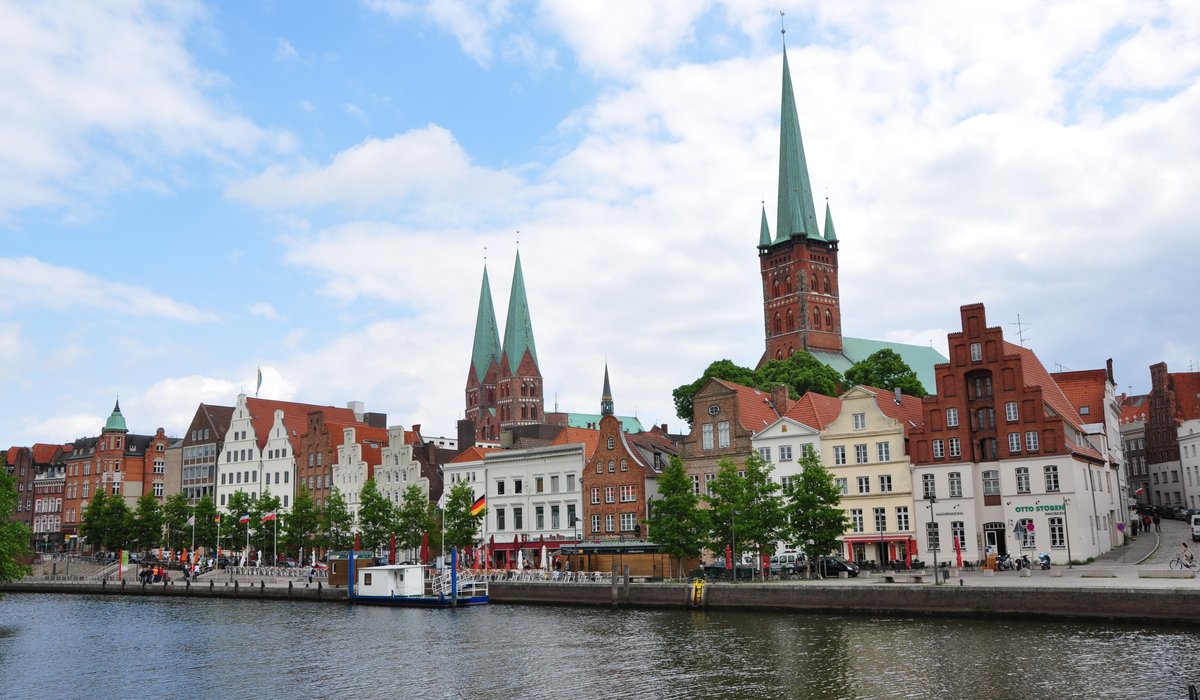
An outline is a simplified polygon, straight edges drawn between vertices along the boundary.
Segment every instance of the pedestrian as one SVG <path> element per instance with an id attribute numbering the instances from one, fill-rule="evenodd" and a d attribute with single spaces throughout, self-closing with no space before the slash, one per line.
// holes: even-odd
<path id="1" fill-rule="evenodd" d="M 1148 513 L 1143 516 L 1143 531 L 1149 533 L 1151 530 L 1152 518 Z"/>
<path id="2" fill-rule="evenodd" d="M 1153 523 L 1155 527 L 1155 532 L 1161 532 L 1161 518 L 1157 511 L 1153 517 Z"/>
<path id="3" fill-rule="evenodd" d="M 315 566 L 310 568 L 308 575 L 308 582 L 309 584 L 313 583 L 313 579 L 315 574 Z"/>

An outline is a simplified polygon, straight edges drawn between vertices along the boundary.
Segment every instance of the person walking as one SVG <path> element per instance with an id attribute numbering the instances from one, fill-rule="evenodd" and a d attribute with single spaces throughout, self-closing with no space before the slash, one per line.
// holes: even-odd
<path id="1" fill-rule="evenodd" d="M 1153 517 L 1153 522 L 1156 532 L 1161 532 L 1161 518 L 1157 511 Z"/>
<path id="2" fill-rule="evenodd" d="M 1147 533 L 1151 531 L 1152 517 L 1148 514 L 1143 515 L 1143 531 Z"/>

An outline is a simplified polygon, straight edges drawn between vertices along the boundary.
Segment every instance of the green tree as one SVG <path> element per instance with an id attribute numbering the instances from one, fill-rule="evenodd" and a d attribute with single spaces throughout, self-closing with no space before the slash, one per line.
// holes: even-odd
<path id="1" fill-rule="evenodd" d="M 105 520 L 107 497 L 102 488 L 97 490 L 88 502 L 81 515 L 79 530 L 81 536 L 94 551 L 104 546 L 107 524 Z"/>
<path id="2" fill-rule="evenodd" d="M 186 497 L 181 493 L 177 493 L 167 498 L 161 509 L 163 523 L 168 533 L 168 546 L 175 548 L 186 548 L 191 549 L 192 537 L 192 526 L 187 522 L 192 516 L 192 508 L 188 505 Z M 197 537 L 196 542 L 202 546 L 205 542 Z M 139 498 L 139 510 L 142 502 Z M 147 546 L 143 543 L 143 549 Z"/>
<path id="3" fill-rule="evenodd" d="M 15 479 L 9 476 L 0 462 L 0 583 L 11 581 L 30 575 L 31 567 L 26 563 L 32 556 L 30 549 L 32 534 L 31 528 L 23 523 L 9 519 L 14 515 L 18 496 Z"/>
<path id="4" fill-rule="evenodd" d="M 284 523 L 279 521 L 283 516 L 279 513 L 281 504 L 280 498 L 276 495 L 266 494 L 254 500 L 251 505 L 251 532 L 253 541 L 262 561 L 267 562 L 277 555 L 277 546 L 276 541 L 279 530 L 283 529 Z M 263 522 L 263 517 L 270 513 L 275 513 L 276 519 Z"/>
<path id="5" fill-rule="evenodd" d="M 686 421 L 690 426 L 694 417 L 694 396 L 712 377 L 748 386 L 757 386 L 757 380 L 754 370 L 739 366 L 727 359 L 722 359 L 711 363 L 699 378 L 692 382 L 678 387 L 672 392 L 677 415 L 681 420 Z"/>
<path id="6" fill-rule="evenodd" d="M 364 484 L 359 495 L 358 529 L 361 534 L 361 542 L 365 548 L 378 549 L 387 547 L 395 525 L 395 509 L 391 502 L 380 493 L 374 479 L 368 479 Z"/>
<path id="7" fill-rule="evenodd" d="M 764 390 L 779 384 L 787 386 L 791 397 L 795 399 L 810 391 L 830 396 L 837 396 L 844 380 L 838 372 L 819 360 L 809 352 L 798 352 L 783 360 L 771 360 L 764 364 L 756 373 L 757 382 L 754 386 Z"/>
<path id="8" fill-rule="evenodd" d="M 138 498 L 136 509 L 132 516 L 132 524 L 129 535 L 130 542 L 137 549 L 143 551 L 150 548 L 159 546 L 162 542 L 164 518 L 163 511 L 154 495 L 146 494 Z M 167 545 L 174 548 L 178 541 Z"/>
<path id="9" fill-rule="evenodd" d="M 699 499 L 687 474 L 681 458 L 673 455 L 658 481 L 658 498 L 652 501 L 650 516 L 646 521 L 649 539 L 660 545 L 663 551 L 677 558 L 681 577 L 684 559 L 697 557 L 703 548 L 708 530 L 706 512 L 698 507 Z"/>
<path id="10" fill-rule="evenodd" d="M 427 496 L 418 485 L 410 485 L 404 492 L 402 502 L 395 512 L 395 529 L 398 547 L 403 550 L 418 550 L 425 534 L 435 530 L 434 504 L 430 503 Z"/>
<path id="11" fill-rule="evenodd" d="M 846 382 L 853 385 L 864 385 L 889 390 L 899 388 L 903 393 L 917 397 L 925 397 L 927 393 L 916 373 L 903 359 L 899 354 L 890 349 L 882 349 L 853 365 L 845 374 Z"/>
<path id="12" fill-rule="evenodd" d="M 227 510 L 223 515 L 220 529 L 221 541 L 221 549 L 229 551 L 243 551 L 246 547 L 248 526 L 253 524 L 253 500 L 245 491 L 238 489 L 227 499 Z M 243 524 L 239 521 L 243 515 L 250 515 L 250 523 Z"/>
<path id="13" fill-rule="evenodd" d="M 447 552 L 451 546 L 456 546 L 460 551 L 475 543 L 484 513 L 472 517 L 470 510 L 475 498 L 473 490 L 467 482 L 461 481 L 453 485 L 448 493 L 445 508 L 442 514 L 445 530 L 444 545 Z"/>
<path id="14" fill-rule="evenodd" d="M 727 543 L 737 554 L 744 552 L 764 553 L 770 551 L 782 537 L 785 520 L 782 500 L 778 493 L 779 486 L 770 480 L 771 466 L 756 452 L 752 452 L 740 470 L 730 458 L 719 461 L 717 475 L 709 485 L 709 493 L 704 497 L 710 506 L 710 537 L 714 550 L 723 552 Z"/>
<path id="15" fill-rule="evenodd" d="M 334 487 L 329 498 L 321 512 L 320 522 L 321 538 L 322 545 L 331 550 L 349 550 L 353 544 L 353 517 L 350 513 L 346 502 L 339 489 Z"/>
<path id="16" fill-rule="evenodd" d="M 195 540 L 197 548 L 204 547 L 210 554 L 215 556 L 215 552 L 211 549 L 216 546 L 217 525 L 215 518 L 217 511 L 214 501 L 210 495 L 206 494 L 200 498 L 195 507 L 194 512 L 196 518 L 195 529 Z"/>
<path id="17" fill-rule="evenodd" d="M 114 494 L 106 499 L 103 516 L 105 537 L 103 544 L 108 550 L 113 551 L 128 548 L 133 540 L 131 533 L 133 529 L 133 513 L 126 504 L 124 498 L 118 494 Z"/>
<path id="18" fill-rule="evenodd" d="M 314 540 L 319 527 L 319 516 L 315 501 L 307 487 L 302 483 L 298 488 L 291 512 L 288 517 L 284 531 L 284 539 L 289 550 L 296 551 L 299 556 L 303 557 L 305 550 L 312 551 Z"/>
<path id="19" fill-rule="evenodd" d="M 804 548 L 811 561 L 813 557 L 827 554 L 839 546 L 837 538 L 845 532 L 849 523 L 847 516 L 840 506 L 841 495 L 832 475 L 822 464 L 815 452 L 806 451 L 798 463 L 801 468 L 800 475 L 789 481 L 786 491 L 787 502 L 786 510 L 790 523 L 792 540 Z"/>

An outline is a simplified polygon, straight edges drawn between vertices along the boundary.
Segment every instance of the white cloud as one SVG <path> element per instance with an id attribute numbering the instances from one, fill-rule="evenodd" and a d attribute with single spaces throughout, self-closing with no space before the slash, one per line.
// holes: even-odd
<path id="1" fill-rule="evenodd" d="M 112 313 L 166 318 L 191 323 L 214 321 L 215 315 L 136 285 L 102 279 L 77 269 L 57 266 L 29 257 L 17 258 L 0 258 L 0 278 L 6 281 L 0 288 L 0 311 L 22 308 L 42 307 L 60 310 L 78 307 L 101 309 Z"/>
<path id="2" fill-rule="evenodd" d="M 277 320 L 283 318 L 276 308 L 269 302 L 257 302 L 247 306 L 247 312 L 258 317 L 270 320 Z"/>
<path id="3" fill-rule="evenodd" d="M 205 20 L 203 7 L 193 2 L 116 4 L 96 2 L 66 7 L 43 3 L 6 3 L 0 6 L 0 88 L 9 97 L 0 113 L 0 219 L 21 208 L 53 205 L 79 208 L 91 197 L 130 187 L 162 188 L 163 184 L 132 169 L 134 163 L 155 163 L 162 158 L 194 153 L 217 158 L 250 151 L 262 141 L 264 132 L 247 119 L 214 104 L 206 94 L 223 80 L 197 66 L 184 46 L 189 30 Z"/>
<path id="4" fill-rule="evenodd" d="M 104 424 L 108 414 L 103 416 L 85 413 L 70 413 L 42 419 L 26 416 L 21 419 L 15 435 L 11 436 L 13 444 L 31 445 L 38 442 L 53 443 L 67 443 L 80 437 L 97 435 Z"/>

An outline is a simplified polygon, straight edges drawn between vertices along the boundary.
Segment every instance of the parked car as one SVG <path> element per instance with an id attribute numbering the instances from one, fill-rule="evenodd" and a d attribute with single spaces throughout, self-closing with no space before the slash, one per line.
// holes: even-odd
<path id="1" fill-rule="evenodd" d="M 729 580 L 731 572 L 725 567 L 724 563 L 715 563 L 702 566 L 689 572 L 689 578 L 703 578 L 710 581 Z M 736 566 L 737 580 L 752 580 L 757 572 L 753 567 L 740 564 Z"/>
<path id="2" fill-rule="evenodd" d="M 769 562 L 769 570 L 772 575 L 780 575 L 785 576 L 803 573 L 807 567 L 807 560 L 806 555 L 802 552 L 789 550 L 772 556 Z"/>
<path id="3" fill-rule="evenodd" d="M 849 577 L 856 577 L 860 570 L 857 564 L 835 556 L 822 556 L 817 561 L 818 571 L 826 576 L 836 576 L 842 572 L 846 572 Z"/>

